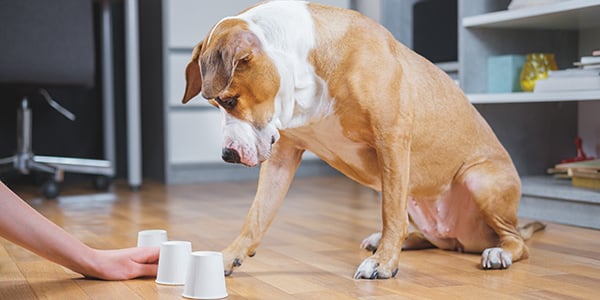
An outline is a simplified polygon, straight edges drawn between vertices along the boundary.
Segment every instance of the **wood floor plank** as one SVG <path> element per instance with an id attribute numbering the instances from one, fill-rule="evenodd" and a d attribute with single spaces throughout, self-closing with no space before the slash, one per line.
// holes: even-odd
<path id="1" fill-rule="evenodd" d="M 25 280 L 25 278 L 12 257 L 9 254 L 4 245 L 0 245 L 0 273 L 2 276 L 2 282 L 7 281 L 5 282 Z M 2 239 L 0 239 L 6 243 L 8 243 Z M 9 245 L 12 246 L 14 245 Z"/>
<path id="2" fill-rule="evenodd" d="M 79 286 L 78 280 L 74 280 L 81 276 L 59 265 L 47 262 L 39 257 L 35 260 L 22 261 L 17 263 L 18 267 L 24 275 L 31 288 L 37 297 L 41 297 L 49 299 L 54 299 L 79 298 L 83 299 L 87 297 L 84 291 Z"/>
<path id="3" fill-rule="evenodd" d="M 345 178 L 334 177 L 300 178 L 295 180 L 286 199 L 255 257 L 246 259 L 241 266 L 226 282 L 230 299 L 359 299 L 370 300 L 393 299 L 595 299 L 600 291 L 600 231 L 551 223 L 528 242 L 531 258 L 515 263 L 508 271 L 484 271 L 479 268 L 480 255 L 458 253 L 435 249 L 401 252 L 399 272 L 396 278 L 378 281 L 354 280 L 352 276 L 356 268 L 370 253 L 358 248 L 362 239 L 372 233 L 380 230 L 381 202 L 378 194 Z M 221 250 L 231 242 L 239 232 L 256 190 L 256 181 L 179 185 L 169 186 L 147 181 L 140 192 L 132 192 L 123 182 L 117 182 L 110 193 L 89 194 L 89 190 L 74 187 L 65 189 L 64 195 L 54 201 L 41 200 L 34 189 L 24 188 L 15 190 L 33 207 L 87 244 L 100 248 L 118 248 L 135 246 L 138 230 L 159 228 L 166 229 L 171 240 L 190 240 L 194 250 Z M 0 299 L 180 299 L 184 287 L 158 285 L 150 278 L 113 282 L 86 279 L 0 238 Z"/>
<path id="4" fill-rule="evenodd" d="M 34 291 L 31 287 L 30 283 L 25 280 L 0 280 L 0 299 L 14 299 L 18 300 L 37 299 L 37 297 Z"/>

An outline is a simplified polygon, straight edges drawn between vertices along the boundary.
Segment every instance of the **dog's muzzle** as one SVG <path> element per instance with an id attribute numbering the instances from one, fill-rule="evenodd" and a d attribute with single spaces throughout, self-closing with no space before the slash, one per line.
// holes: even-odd
<path id="1" fill-rule="evenodd" d="M 229 148 L 223 148 L 222 151 L 222 158 L 225 162 L 232 163 L 240 163 L 241 161 L 240 155 L 239 154 L 237 150 Z"/>

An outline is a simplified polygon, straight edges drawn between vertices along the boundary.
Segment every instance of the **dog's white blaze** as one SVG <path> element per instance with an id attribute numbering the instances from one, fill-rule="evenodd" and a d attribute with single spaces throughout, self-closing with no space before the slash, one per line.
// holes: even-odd
<path id="1" fill-rule="evenodd" d="M 329 94 L 326 82 L 317 76 L 313 67 L 308 60 L 309 53 L 314 47 L 316 43 L 313 20 L 307 6 L 307 2 L 301 1 L 272 1 L 255 7 L 237 16 L 224 18 L 213 27 L 207 39 L 208 45 L 216 27 L 225 20 L 237 18 L 246 21 L 250 30 L 260 39 L 263 49 L 273 61 L 279 73 L 280 79 L 280 86 L 274 102 L 274 113 L 269 124 L 260 130 L 248 123 L 228 115 L 222 108 L 224 139 L 222 147 L 236 149 L 241 156 L 242 164 L 253 165 L 269 157 L 272 138 L 277 140 L 279 136 L 278 129 L 294 128 L 317 122 L 333 114 L 333 100 Z"/>
<path id="2" fill-rule="evenodd" d="M 223 116 L 222 120 L 223 136 L 224 137 L 223 144 L 223 148 L 233 149 L 237 150 L 242 160 L 252 160 L 253 163 L 257 156 L 244 152 L 251 151 L 247 149 L 257 150 L 255 146 L 256 142 L 255 135 L 253 134 L 253 130 L 249 123 L 242 121 L 228 114 L 224 108 L 220 108 Z M 248 157 L 250 156 L 255 156 L 252 158 Z"/>
<path id="3" fill-rule="evenodd" d="M 279 133 L 277 129 L 273 124 L 269 124 L 264 128 L 258 129 L 247 122 L 239 119 L 227 113 L 224 108 L 220 108 L 223 116 L 222 121 L 223 134 L 224 138 L 223 143 L 223 148 L 234 149 L 238 152 L 242 163 L 249 166 L 254 166 L 266 159 L 270 156 L 271 139 L 279 140 Z"/>
<path id="4" fill-rule="evenodd" d="M 235 17 L 226 17 L 222 19 L 215 24 L 211 30 L 207 38 L 206 42 L 203 46 L 204 48 L 208 47 L 212 38 L 212 36 L 215 30 L 220 24 L 226 20 L 231 19 L 235 19 Z"/>
<path id="5" fill-rule="evenodd" d="M 313 49 L 316 43 L 313 20 L 307 6 L 307 2 L 301 1 L 272 1 L 256 7 L 238 16 L 247 22 L 251 31 L 260 39 L 264 49 L 273 60 L 278 70 L 280 77 L 280 88 L 275 100 L 275 110 L 273 121 L 279 129 L 298 127 L 319 119 L 332 113 L 333 100 L 328 94 L 326 83 L 316 75 L 314 68 L 308 61 L 309 52 Z"/>

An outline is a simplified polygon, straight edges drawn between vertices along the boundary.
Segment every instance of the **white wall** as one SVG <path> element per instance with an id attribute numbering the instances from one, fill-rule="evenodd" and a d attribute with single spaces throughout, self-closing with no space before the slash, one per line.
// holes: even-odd
<path id="1" fill-rule="evenodd" d="M 355 0 L 354 4 L 356 9 L 357 10 L 366 16 L 378 22 L 381 22 L 381 17 L 382 13 L 381 6 L 381 0 Z"/>

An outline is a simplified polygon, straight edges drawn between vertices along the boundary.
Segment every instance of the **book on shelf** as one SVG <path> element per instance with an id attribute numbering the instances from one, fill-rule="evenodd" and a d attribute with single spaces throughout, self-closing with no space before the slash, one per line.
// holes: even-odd
<path id="1" fill-rule="evenodd" d="M 580 58 L 580 63 L 585 64 L 600 63 L 600 56 L 584 56 Z"/>
<path id="2" fill-rule="evenodd" d="M 600 90 L 600 76 L 588 76 L 584 77 L 554 77 L 536 81 L 534 92 L 539 93 L 549 92 L 564 91 L 575 91 Z"/>
<path id="3" fill-rule="evenodd" d="M 600 159 L 595 159 L 593 160 L 588 160 L 576 162 L 558 164 L 553 168 L 548 169 L 548 173 L 553 174 L 557 178 L 571 178 L 573 186 L 600 190 Z"/>
<path id="4" fill-rule="evenodd" d="M 590 159 L 586 160 L 574 162 L 562 163 L 556 164 L 554 168 L 549 169 L 549 173 L 553 174 L 556 173 L 566 173 L 571 176 L 571 172 L 574 170 L 582 172 L 592 172 L 596 173 L 600 172 L 600 159 Z"/>
<path id="5" fill-rule="evenodd" d="M 574 69 L 569 69 L 554 71 L 549 71 L 548 78 L 536 81 L 534 92 L 545 92 L 587 90 L 600 90 L 600 69 L 592 69 L 572 68 Z"/>
<path id="6" fill-rule="evenodd" d="M 572 185 L 578 187 L 594 189 L 600 190 L 600 172 L 585 172 L 574 170 L 572 173 Z"/>
<path id="7" fill-rule="evenodd" d="M 596 69 L 600 70 L 600 56 L 596 56 L 592 55 L 593 56 L 585 56 L 581 57 L 579 61 L 574 63 L 575 66 L 585 69 L 589 69 L 596 70 Z"/>
<path id="8" fill-rule="evenodd" d="M 569 68 L 571 69 L 555 70 L 549 70 L 548 73 L 548 77 L 550 78 L 561 77 L 596 77 L 600 76 L 600 69 L 597 70 L 593 69 Z"/>

